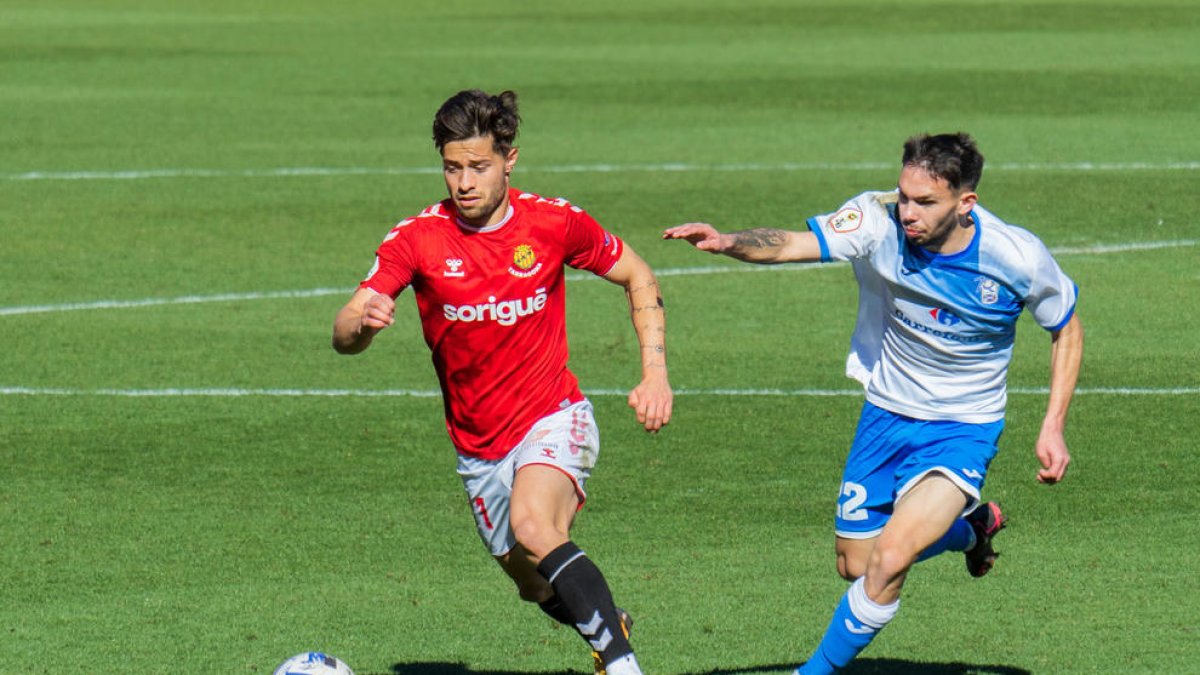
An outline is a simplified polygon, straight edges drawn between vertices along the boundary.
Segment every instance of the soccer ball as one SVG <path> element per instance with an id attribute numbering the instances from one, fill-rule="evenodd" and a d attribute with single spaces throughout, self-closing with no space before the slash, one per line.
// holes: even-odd
<path id="1" fill-rule="evenodd" d="M 290 657 L 282 663 L 274 670 L 273 675 L 354 675 L 349 666 L 338 658 L 318 652 L 306 652 Z"/>

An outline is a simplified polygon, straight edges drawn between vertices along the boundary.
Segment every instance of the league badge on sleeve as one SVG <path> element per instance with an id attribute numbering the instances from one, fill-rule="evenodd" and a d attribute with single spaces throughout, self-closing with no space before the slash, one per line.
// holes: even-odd
<path id="1" fill-rule="evenodd" d="M 863 213 L 860 209 L 853 207 L 846 207 L 836 213 L 829 219 L 828 224 L 829 228 L 834 232 L 839 233 L 847 233 L 858 229 L 862 222 L 863 218 Z"/>

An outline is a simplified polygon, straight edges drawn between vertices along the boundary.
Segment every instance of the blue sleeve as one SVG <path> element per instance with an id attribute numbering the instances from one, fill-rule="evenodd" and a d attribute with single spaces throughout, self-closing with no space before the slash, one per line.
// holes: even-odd
<path id="1" fill-rule="evenodd" d="M 1051 332 L 1061 331 L 1074 315 L 1075 310 L 1077 306 L 1079 289 L 1077 284 L 1073 284 L 1074 288 L 1074 301 L 1071 306 L 1065 317 L 1057 326 L 1045 329 Z"/>
<path id="2" fill-rule="evenodd" d="M 830 262 L 831 260 L 829 249 L 825 237 L 825 235 L 821 228 L 816 216 L 807 219 L 807 224 L 810 230 L 816 235 L 820 248 L 821 262 Z"/>

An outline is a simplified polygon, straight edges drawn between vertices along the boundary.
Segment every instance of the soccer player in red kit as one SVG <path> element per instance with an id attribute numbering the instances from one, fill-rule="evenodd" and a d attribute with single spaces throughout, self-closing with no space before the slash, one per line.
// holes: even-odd
<path id="1" fill-rule="evenodd" d="M 562 199 L 548 199 L 512 188 L 508 182 L 519 155 L 514 143 L 519 123 L 516 95 L 507 91 L 495 97 L 474 89 L 447 99 L 434 118 L 433 137 L 441 156 L 449 198 L 396 225 L 378 248 L 374 267 L 334 321 L 333 347 L 342 354 L 364 351 L 378 332 L 394 322 L 395 298 L 405 287 L 413 288 L 424 334 L 443 393 L 447 429 L 458 454 L 458 468 L 482 539 L 505 572 L 515 581 L 521 598 L 536 603 L 551 617 L 576 629 L 592 646 L 597 671 L 615 675 L 641 672 L 628 639 L 628 616 L 616 607 L 601 571 L 569 537 L 570 527 L 585 498 L 584 486 L 598 455 L 600 442 L 591 407 L 567 366 L 568 354 L 565 324 L 564 265 L 589 271 L 625 288 L 641 352 L 642 379 L 627 397 L 641 425 L 653 433 L 670 421 L 673 399 L 665 363 L 665 322 L 661 295 L 653 271 L 632 249 L 579 208 Z"/>

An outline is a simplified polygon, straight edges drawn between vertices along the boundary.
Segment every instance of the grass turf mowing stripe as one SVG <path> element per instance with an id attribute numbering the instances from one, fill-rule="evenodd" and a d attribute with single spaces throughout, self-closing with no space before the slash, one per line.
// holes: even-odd
<path id="1" fill-rule="evenodd" d="M 442 172 L 439 167 L 278 167 L 259 169 L 223 169 L 177 168 L 139 170 L 91 171 L 33 171 L 0 175 L 0 181 L 136 180 L 186 178 L 261 178 L 384 175 L 430 175 Z M 521 171 L 531 173 L 597 173 L 817 171 L 875 171 L 895 168 L 896 162 L 843 162 L 726 163 L 705 164 L 666 162 L 641 164 L 587 164 L 523 166 Z M 1200 171 L 1200 161 L 1152 162 L 1082 162 L 999 162 L 988 166 L 990 170 L 1021 171 L 1109 172 L 1130 171 Z"/>
<path id="2" fill-rule="evenodd" d="M 19 306 L 0 308 L 0 316 L 11 316 L 86 310 L 140 308 L 157 306 L 275 299 L 324 297 L 332 295 L 349 295 L 353 289 L 343 288 L 317 288 L 313 289 L 178 296 L 173 298 L 149 298 L 130 300 L 105 300 L 77 303 Z M 729 265 L 658 269 L 655 274 L 660 277 L 689 276 L 715 274 L 796 271 L 844 266 L 844 263 L 802 263 L 774 265 Z M 1098 255 L 1196 246 L 1197 240 L 1173 240 L 1156 242 L 1146 242 L 1054 248 L 1050 251 L 1056 255 Z M 592 274 L 577 272 L 566 275 L 567 281 L 588 281 L 600 278 Z"/>
<path id="3" fill-rule="evenodd" d="M 0 387 L 0 396 L 98 396 L 140 398 L 203 397 L 226 398 L 251 397 L 326 397 L 330 398 L 353 397 L 404 397 L 429 398 L 442 396 L 439 390 L 390 389 L 374 390 L 278 388 L 255 389 L 233 388 L 207 388 L 117 389 L 105 388 L 89 389 L 67 388 Z M 863 396 L 862 389 L 694 389 L 682 388 L 674 391 L 675 395 L 684 396 L 792 397 L 828 397 Z M 1075 395 L 1156 396 L 1192 396 L 1200 394 L 1200 387 L 1150 388 L 1106 387 L 1077 388 Z M 1009 394 L 1026 395 L 1045 395 L 1050 392 L 1048 387 L 1015 387 L 1008 390 Z M 629 391 L 617 389 L 586 389 L 585 394 L 592 397 L 611 396 L 627 396 Z"/>

